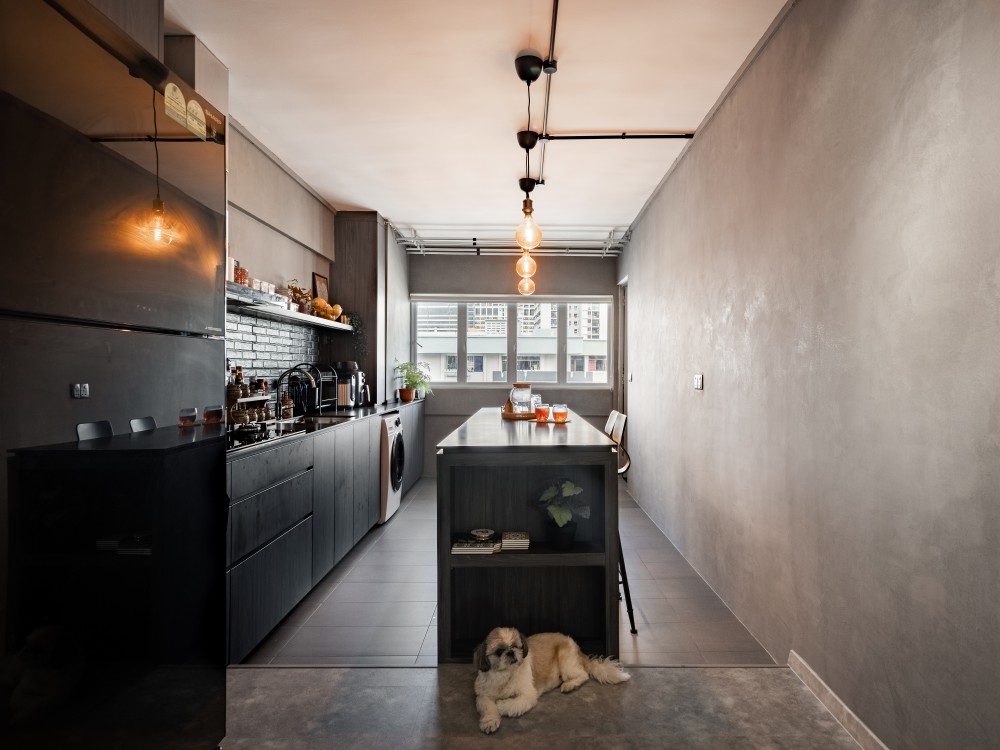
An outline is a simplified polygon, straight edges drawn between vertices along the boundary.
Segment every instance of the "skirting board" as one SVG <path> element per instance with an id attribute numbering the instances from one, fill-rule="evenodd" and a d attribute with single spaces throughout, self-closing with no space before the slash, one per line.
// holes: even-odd
<path id="1" fill-rule="evenodd" d="M 888 750 L 887 746 L 870 729 L 829 687 L 795 651 L 790 650 L 787 662 L 790 669 L 831 713 L 863 750 Z"/>

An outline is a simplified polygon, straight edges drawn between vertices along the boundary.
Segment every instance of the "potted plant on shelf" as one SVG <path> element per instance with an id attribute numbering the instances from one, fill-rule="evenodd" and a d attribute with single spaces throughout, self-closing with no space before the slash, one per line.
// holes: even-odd
<path id="1" fill-rule="evenodd" d="M 429 377 L 430 371 L 430 365 L 425 362 L 415 362 L 410 361 L 397 364 L 395 369 L 403 379 L 403 384 L 399 389 L 400 400 L 404 402 L 411 402 L 414 398 L 417 391 L 421 391 L 426 394 L 432 393 Z"/>
<path id="2" fill-rule="evenodd" d="M 580 497 L 584 489 L 568 479 L 562 478 L 547 481 L 542 492 L 535 502 L 538 507 L 546 511 L 550 521 L 549 532 L 549 540 L 556 549 L 565 551 L 572 547 L 576 529 L 576 523 L 573 519 L 574 515 L 587 519 L 590 517 L 590 507 L 587 501 Z"/>

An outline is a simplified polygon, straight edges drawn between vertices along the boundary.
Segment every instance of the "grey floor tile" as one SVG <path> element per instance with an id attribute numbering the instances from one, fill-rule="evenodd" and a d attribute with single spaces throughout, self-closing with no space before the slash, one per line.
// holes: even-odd
<path id="1" fill-rule="evenodd" d="M 344 581 L 327 598 L 326 602 L 380 602 L 413 601 L 436 602 L 437 598 L 437 584 L 420 582 L 416 583 L 398 582 L 381 583 L 377 582 L 352 582 Z"/>
<path id="2" fill-rule="evenodd" d="M 298 629 L 280 651 L 276 658 L 297 657 L 351 656 L 417 656 L 427 631 L 426 627 L 344 626 L 340 627 L 306 627 Z"/>
<path id="3" fill-rule="evenodd" d="M 702 651 L 702 655 L 706 664 L 743 665 L 775 665 L 774 661 L 764 649 L 760 648 L 754 650 L 729 652 L 723 651 Z"/>
<path id="4" fill-rule="evenodd" d="M 620 640 L 626 637 L 633 639 L 636 649 L 640 651 L 679 652 L 696 652 L 701 651 L 683 623 L 658 623 L 649 624 L 635 636 L 621 636 Z"/>
<path id="5" fill-rule="evenodd" d="M 703 655 L 698 651 L 690 652 L 663 652 L 629 651 L 622 647 L 620 654 L 620 662 L 627 667 L 633 666 L 638 667 L 672 667 L 703 664 L 708 663 Z M 743 662 L 731 662 L 735 663 L 745 663 Z"/>
<path id="6" fill-rule="evenodd" d="M 310 618 L 303 623 L 304 627 L 323 626 L 374 626 L 391 624 L 397 626 L 428 627 L 433 621 L 436 606 L 436 602 L 355 602 L 345 603 L 334 601 L 327 601 L 316 610 Z"/>
<path id="7" fill-rule="evenodd" d="M 728 652 L 751 651 L 760 649 L 760 645 L 741 623 L 737 622 L 717 622 L 683 623 L 681 625 L 694 641 L 700 651 L 704 652 L 709 651 Z"/>
<path id="8" fill-rule="evenodd" d="M 436 564 L 436 549 L 414 550 L 401 550 L 397 547 L 392 547 L 387 545 L 367 550 L 360 560 L 367 564 L 385 564 L 418 565 Z"/>
<path id="9" fill-rule="evenodd" d="M 676 597 L 666 597 L 667 601 L 676 614 L 685 618 L 677 621 L 697 622 L 730 621 L 735 619 L 732 613 L 716 595 L 706 595 L 704 596 Z"/>
<path id="10" fill-rule="evenodd" d="M 663 595 L 670 599 L 682 597 L 686 598 L 695 597 L 714 597 L 715 595 L 711 588 L 699 577 L 671 577 L 673 578 L 656 579 L 656 584 Z"/>
<path id="11" fill-rule="evenodd" d="M 433 538 L 380 538 L 372 547 L 372 551 L 387 551 L 391 554 L 398 552 L 419 552 L 436 553 L 436 537 Z"/>
<path id="12" fill-rule="evenodd" d="M 413 565 L 374 563 L 365 565 L 363 560 L 353 567 L 344 577 L 343 581 L 362 582 L 437 582 L 437 565 Z"/>

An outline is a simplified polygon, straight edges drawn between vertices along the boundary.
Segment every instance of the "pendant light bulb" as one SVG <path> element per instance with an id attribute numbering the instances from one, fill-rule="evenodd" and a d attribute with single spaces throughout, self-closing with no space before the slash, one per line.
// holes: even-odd
<path id="1" fill-rule="evenodd" d="M 173 237 L 165 213 L 163 201 L 158 197 L 153 200 L 152 208 L 147 226 L 147 230 L 154 242 L 165 244 L 171 244 Z"/>
<path id="2" fill-rule="evenodd" d="M 526 278 L 533 276 L 537 269 L 537 263 L 531 256 L 528 250 L 522 250 L 522 254 L 516 264 L 516 271 L 519 276 Z"/>
<path id="3" fill-rule="evenodd" d="M 526 197 L 523 202 L 523 208 L 524 218 L 517 228 L 515 234 L 515 238 L 518 245 L 525 250 L 531 250 L 536 248 L 540 243 L 542 239 L 542 232 L 539 226 L 535 222 L 532 215 L 533 211 L 531 199 Z"/>
<path id="4" fill-rule="evenodd" d="M 517 287 L 520 294 L 527 296 L 533 294 L 535 290 L 535 282 L 529 277 L 524 277 L 520 279 Z"/>

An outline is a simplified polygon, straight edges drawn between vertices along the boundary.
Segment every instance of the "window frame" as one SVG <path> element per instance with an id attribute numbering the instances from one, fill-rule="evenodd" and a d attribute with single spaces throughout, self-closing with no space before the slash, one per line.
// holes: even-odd
<path id="1" fill-rule="evenodd" d="M 554 304 L 557 318 L 557 342 L 556 351 L 557 379 L 552 385 L 560 388 L 613 390 L 615 386 L 615 366 L 616 338 L 614 297 L 610 295 L 555 296 L 525 297 L 515 295 L 411 295 L 411 356 L 414 361 L 421 359 L 418 346 L 417 311 L 419 304 L 447 303 L 457 305 L 456 359 L 458 363 L 468 362 L 468 305 L 480 303 L 503 303 L 507 304 L 506 363 L 517 363 L 517 341 L 520 322 L 517 313 L 518 305 L 533 302 Z M 568 382 L 568 306 L 584 304 L 603 304 L 607 306 L 607 323 L 605 369 L 607 382 Z M 506 381 L 468 382 L 467 368 L 459 366 L 455 380 L 431 381 L 434 388 L 509 388 L 515 381 L 517 369 L 505 368 Z"/>

